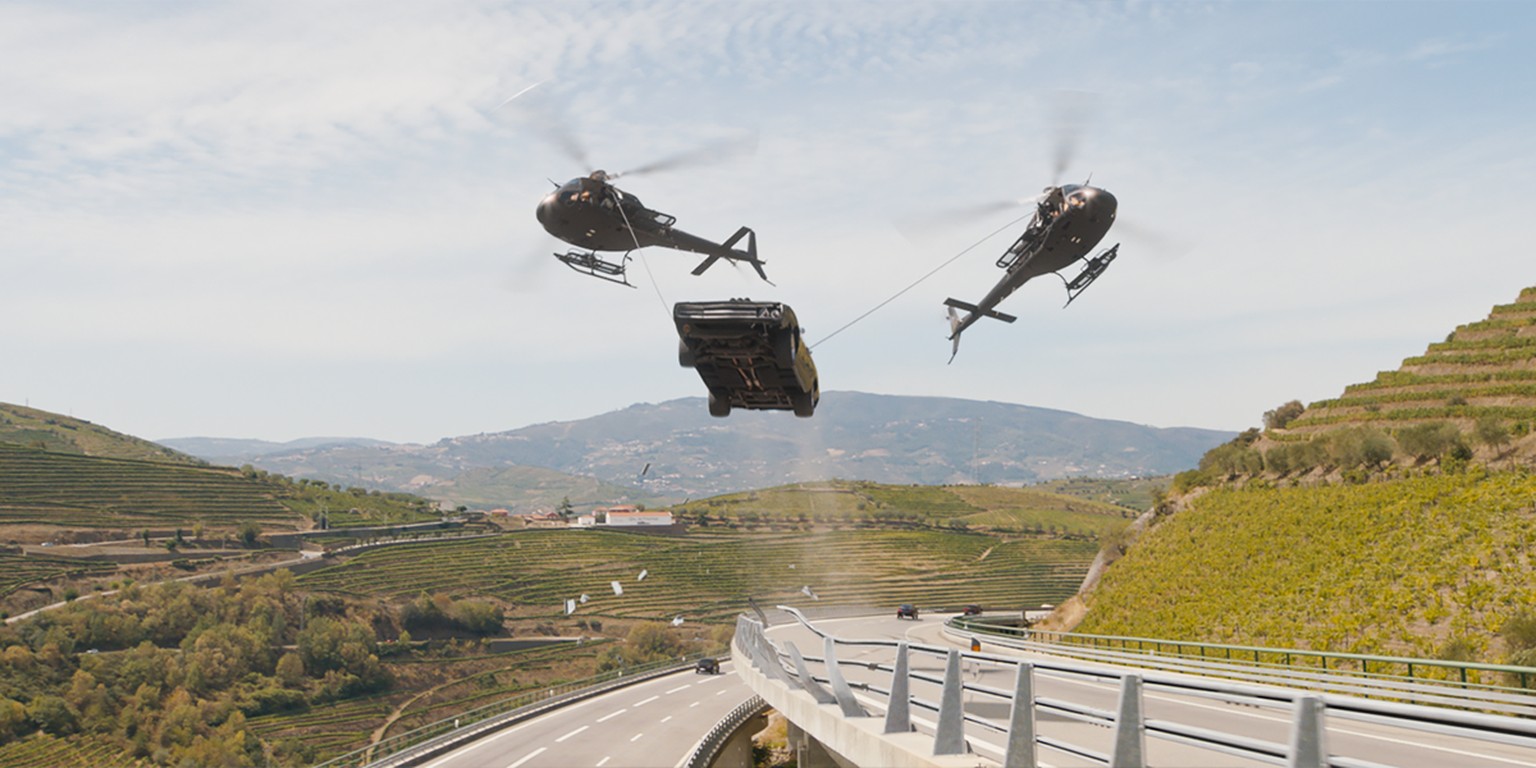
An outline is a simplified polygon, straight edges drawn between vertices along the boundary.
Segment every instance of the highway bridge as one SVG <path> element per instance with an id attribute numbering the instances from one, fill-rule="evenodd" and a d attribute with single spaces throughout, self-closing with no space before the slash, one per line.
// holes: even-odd
<path id="1" fill-rule="evenodd" d="M 471 738 L 448 738 L 444 747 L 375 765 L 522 768 L 553 766 L 696 768 L 751 765 L 744 739 L 762 723 L 750 716 L 770 706 L 786 717 L 798 763 L 802 768 L 912 766 L 1180 766 L 1493 767 L 1536 766 L 1536 698 L 1517 688 L 1378 673 L 1233 663 L 1166 654 L 1143 655 L 987 634 L 935 618 L 912 623 L 888 615 L 809 620 L 788 608 L 766 627 L 762 617 L 741 617 L 726 676 L 697 675 L 690 666 L 639 683 L 590 696 Z"/>

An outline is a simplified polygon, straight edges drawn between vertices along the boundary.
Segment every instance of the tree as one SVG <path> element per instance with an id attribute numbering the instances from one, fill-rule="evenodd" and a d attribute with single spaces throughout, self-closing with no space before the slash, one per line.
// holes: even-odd
<path id="1" fill-rule="evenodd" d="M 1297 400 L 1292 400 L 1264 413 L 1263 420 L 1266 429 L 1285 429 L 1289 423 L 1301 415 L 1306 408 Z"/>
<path id="2" fill-rule="evenodd" d="M 558 514 L 563 518 L 568 518 L 574 513 L 574 508 L 568 496 L 567 497 L 563 497 L 557 508 Z"/>
<path id="3" fill-rule="evenodd" d="M 247 521 L 241 525 L 239 532 L 240 538 L 243 544 L 248 547 L 256 545 L 261 532 L 260 526 L 253 522 Z"/>
<path id="4" fill-rule="evenodd" d="M 1485 445 L 1496 450 L 1509 442 L 1511 436 L 1509 428 L 1501 418 L 1492 414 L 1488 414 L 1479 418 L 1476 423 L 1474 433 L 1478 440 Z"/>

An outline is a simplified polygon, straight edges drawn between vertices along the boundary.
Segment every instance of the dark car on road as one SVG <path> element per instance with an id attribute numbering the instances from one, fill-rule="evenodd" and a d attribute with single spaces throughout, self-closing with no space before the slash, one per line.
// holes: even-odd
<path id="1" fill-rule="evenodd" d="M 696 663 L 695 670 L 696 674 L 718 674 L 721 672 L 718 660 L 714 658 L 701 658 Z"/>
<path id="2" fill-rule="evenodd" d="M 978 604 L 968 604 L 963 608 L 962 615 L 965 616 L 974 616 L 983 614 L 983 609 Z"/>
<path id="3" fill-rule="evenodd" d="M 897 608 L 896 617 L 899 619 L 906 618 L 914 620 L 918 620 L 918 611 L 916 607 L 910 604 L 902 604 Z"/>
<path id="4" fill-rule="evenodd" d="M 799 417 L 811 417 L 819 400 L 818 374 L 793 309 L 782 303 L 734 299 L 714 302 L 680 302 L 674 305 L 674 320 L 679 336 L 679 364 L 696 369 L 709 393 L 709 411 L 712 416 L 727 417 L 733 408 L 756 410 L 791 410 Z"/>

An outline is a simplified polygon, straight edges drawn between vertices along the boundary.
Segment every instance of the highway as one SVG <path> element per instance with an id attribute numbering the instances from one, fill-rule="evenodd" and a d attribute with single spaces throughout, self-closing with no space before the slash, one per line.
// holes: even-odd
<path id="1" fill-rule="evenodd" d="M 426 768 L 674 768 L 688 757 L 699 740 L 730 711 L 754 695 L 727 662 L 721 675 L 702 675 L 689 670 L 642 683 L 579 702 L 494 733 L 422 764 Z"/>
<path id="2" fill-rule="evenodd" d="M 1333 716 L 1327 723 L 1327 742 L 1330 753 L 1375 765 L 1483 768 L 1536 765 L 1536 745 L 1492 744 L 1450 734 L 1429 734 Z M 1146 719 L 1174 721 L 1287 745 L 1291 719 L 1290 709 L 1266 708 L 1148 688 L 1143 696 Z M 942 617 L 932 616 L 917 622 L 888 617 L 818 620 L 816 626 L 843 639 L 889 639 L 962 648 L 942 634 Z M 1037 670 L 1036 695 L 1114 711 L 1119 693 L 1116 685 Z M 1148 736 L 1147 761 L 1152 766 L 1256 766 L 1262 763 Z M 1110 749 L 1109 728 L 1054 716 L 1039 718 L 1039 735 L 1085 744 L 1106 754 Z M 1014 670 L 966 662 L 963 672 L 965 681 L 1012 691 Z M 821 656 L 822 640 L 798 624 L 769 630 L 774 642 L 794 641 L 804 655 Z M 1001 761 L 1005 735 L 968 724 L 966 738 L 980 756 Z M 968 693 L 966 711 L 1006 726 L 1008 710 L 1005 702 Z M 893 656 L 891 649 L 838 647 L 839 661 L 873 660 L 889 663 Z M 887 687 L 890 674 L 847 665 L 843 673 L 852 681 L 866 681 Z M 913 654 L 912 671 L 943 677 L 943 661 L 935 656 Z M 1094 765 L 1081 758 L 1041 748 L 1041 765 L 1060 766 Z M 1055 658 L 1006 649 L 982 639 L 984 653 L 1059 663 Z M 939 686 L 913 680 L 912 695 L 938 702 Z M 914 708 L 913 717 L 920 730 L 932 732 L 934 714 Z M 883 697 L 859 696 L 871 713 L 884 714 Z M 1096 665 L 1078 662 L 1085 669 Z"/>

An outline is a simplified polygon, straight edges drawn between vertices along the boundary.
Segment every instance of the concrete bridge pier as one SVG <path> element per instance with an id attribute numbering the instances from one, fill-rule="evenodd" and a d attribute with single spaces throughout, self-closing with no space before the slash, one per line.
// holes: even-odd
<path id="1" fill-rule="evenodd" d="M 788 724 L 788 743 L 796 756 L 798 768 L 859 768 L 852 763 L 834 753 L 791 721 Z"/>

